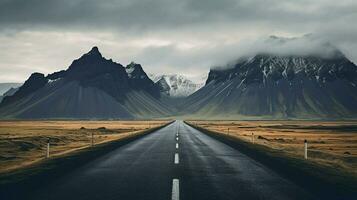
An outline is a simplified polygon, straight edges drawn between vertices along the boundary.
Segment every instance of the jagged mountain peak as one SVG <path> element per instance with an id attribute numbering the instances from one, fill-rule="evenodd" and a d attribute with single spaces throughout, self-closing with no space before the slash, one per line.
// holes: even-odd
<path id="1" fill-rule="evenodd" d="M 108 65 L 109 64 L 114 64 L 122 66 L 121 64 L 113 62 L 112 59 L 107 59 L 104 57 L 103 57 L 98 48 L 98 47 L 95 46 L 88 52 L 84 54 L 80 57 L 77 59 L 75 59 L 69 67 L 68 70 L 74 70 L 71 68 L 74 68 L 80 66 L 85 66 L 79 70 L 90 70 L 91 68 L 88 69 L 88 66 L 92 66 L 103 67 L 102 65 L 104 64 Z M 86 67 L 87 65 L 87 69 Z"/>
<path id="2" fill-rule="evenodd" d="M 160 96 L 160 91 L 157 85 L 148 77 L 146 73 L 143 69 L 141 65 L 134 62 L 132 62 L 126 66 L 125 70 L 129 79 L 129 84 L 134 88 L 138 90 L 143 90 L 150 91 L 150 92 L 154 97 L 159 98 Z"/>
<path id="3" fill-rule="evenodd" d="M 357 66 L 343 56 L 326 58 L 315 56 L 289 56 L 269 54 L 259 54 L 251 57 L 240 58 L 235 64 L 227 65 L 226 67 L 222 67 L 211 69 L 206 84 L 207 84 L 214 80 L 220 82 L 232 79 L 236 77 L 247 82 L 262 82 L 264 83 L 269 80 L 276 81 L 284 79 L 291 80 L 298 75 L 305 76 L 310 79 L 315 79 L 320 82 L 332 81 L 338 79 L 345 79 L 353 82 L 357 77 Z"/>
<path id="4" fill-rule="evenodd" d="M 92 48 L 89 52 L 84 55 L 88 56 L 91 56 L 102 57 L 102 55 L 99 50 L 97 46 L 96 46 L 92 47 Z"/>
<path id="5" fill-rule="evenodd" d="M 111 59 L 107 59 L 102 56 L 97 47 L 93 47 L 89 52 L 83 55 L 79 58 L 73 61 L 67 70 L 54 73 L 49 75 L 50 79 L 57 78 L 66 77 L 67 79 L 80 81 L 81 84 L 87 84 L 89 80 L 95 77 L 103 77 L 101 78 L 107 77 L 106 80 L 107 82 L 110 79 L 116 79 L 125 80 L 127 76 L 125 69 L 120 63 L 113 62 Z M 98 84 L 100 83 L 95 83 Z"/>
<path id="6" fill-rule="evenodd" d="M 147 76 L 143 69 L 141 65 L 134 62 L 132 62 L 126 66 L 125 69 L 130 79 L 131 78 L 143 78 L 147 77 Z"/>
<path id="7" fill-rule="evenodd" d="M 142 67 L 141 66 L 141 65 L 137 63 L 136 63 L 133 61 L 132 61 L 125 67 L 130 68 Z"/>
<path id="8" fill-rule="evenodd" d="M 103 60 L 112 62 L 112 59 L 108 60 L 102 56 L 101 52 L 99 51 L 98 47 L 95 46 L 91 48 L 91 50 L 84 54 L 80 57 L 77 59 L 73 61 L 76 62 L 94 62 L 103 61 L 105 61 Z"/>

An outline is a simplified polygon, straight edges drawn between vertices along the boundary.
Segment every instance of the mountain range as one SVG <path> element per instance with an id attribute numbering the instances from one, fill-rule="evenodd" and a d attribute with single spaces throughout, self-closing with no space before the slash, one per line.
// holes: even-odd
<path id="1" fill-rule="evenodd" d="M 182 75 L 147 75 L 142 66 L 133 62 L 125 66 L 107 59 L 102 56 L 97 47 L 93 47 L 90 51 L 74 61 L 67 69 L 46 75 L 39 73 L 33 73 L 19 89 L 4 97 L 0 105 L 0 118 L 21 118 L 114 119 L 160 118 L 176 116 L 203 119 L 328 119 L 357 118 L 357 66 L 345 57 L 336 47 L 329 56 L 315 54 L 299 55 L 270 52 L 261 52 L 254 55 L 242 57 L 234 62 L 211 69 L 205 84 L 194 83 Z"/>
<path id="2" fill-rule="evenodd" d="M 72 62 L 68 69 L 53 73 L 46 76 L 40 73 L 33 73 L 25 82 L 14 95 L 5 97 L 0 105 L 0 115 L 4 118 L 100 118 L 149 118 L 167 116 L 172 113 L 169 107 L 160 101 L 160 90 L 146 74 L 139 64 L 131 63 L 125 67 L 120 64 L 107 59 L 102 56 L 97 47 L 93 47 L 90 51 Z"/>

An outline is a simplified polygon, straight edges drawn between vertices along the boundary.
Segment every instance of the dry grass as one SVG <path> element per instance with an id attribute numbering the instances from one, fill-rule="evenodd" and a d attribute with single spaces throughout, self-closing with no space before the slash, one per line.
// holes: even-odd
<path id="1" fill-rule="evenodd" d="M 51 144 L 50 151 L 51 156 L 58 156 L 76 150 L 91 146 L 91 136 L 93 133 L 94 143 L 97 144 L 123 138 L 142 130 L 162 125 L 167 121 L 0 121 L 0 173 L 6 172 L 32 164 L 46 158 L 45 157 L 48 138 Z"/>
<path id="2" fill-rule="evenodd" d="M 229 128 L 229 134 L 239 138 L 243 140 L 252 142 L 252 133 L 254 133 L 254 140 L 255 144 L 263 145 L 275 149 L 280 150 L 290 156 L 303 159 L 304 153 L 304 140 L 308 140 L 308 156 L 310 161 L 320 165 L 326 166 L 349 173 L 353 176 L 357 176 L 357 122 L 327 122 L 305 121 L 192 121 L 190 122 L 205 128 L 227 134 Z"/>

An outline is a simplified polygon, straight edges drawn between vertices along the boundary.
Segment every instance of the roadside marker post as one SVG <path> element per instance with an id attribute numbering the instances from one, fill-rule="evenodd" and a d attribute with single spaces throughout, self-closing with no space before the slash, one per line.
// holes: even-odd
<path id="1" fill-rule="evenodd" d="M 254 138 L 254 133 L 252 133 L 252 143 L 254 144 L 255 143 Z"/>
<path id="2" fill-rule="evenodd" d="M 91 146 L 94 146 L 94 136 L 92 132 L 91 135 Z"/>
<path id="3" fill-rule="evenodd" d="M 304 158 L 307 159 L 308 158 L 307 155 L 307 150 L 308 146 L 306 138 L 304 141 Z"/>
<path id="4" fill-rule="evenodd" d="M 49 158 L 50 156 L 50 139 L 48 139 L 47 146 L 46 158 Z"/>

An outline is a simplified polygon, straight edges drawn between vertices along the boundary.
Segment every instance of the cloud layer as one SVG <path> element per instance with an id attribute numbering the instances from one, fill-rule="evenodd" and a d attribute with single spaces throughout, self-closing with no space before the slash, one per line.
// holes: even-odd
<path id="1" fill-rule="evenodd" d="M 31 72 L 36 71 L 47 73 L 67 67 L 71 61 L 87 51 L 93 46 L 99 46 L 104 56 L 126 65 L 132 60 L 142 63 L 146 70 L 153 73 L 179 73 L 189 75 L 207 73 L 211 66 L 224 63 L 236 58 L 244 53 L 266 47 L 259 42 L 266 39 L 270 35 L 276 35 L 288 37 L 302 36 L 307 33 L 311 33 L 320 41 L 328 41 L 336 46 L 353 61 L 357 62 L 357 28 L 355 24 L 357 17 L 357 2 L 353 0 L 336 1 L 328 0 L 182 0 L 109 0 L 105 1 L 89 0 L 0 0 L 0 47 L 3 51 L 0 55 L 0 82 L 15 81 L 23 81 Z M 302 40 L 293 45 L 301 47 L 301 53 L 314 51 L 314 44 L 310 43 L 309 49 Z M 283 45 L 285 51 L 289 51 L 290 47 Z"/>

